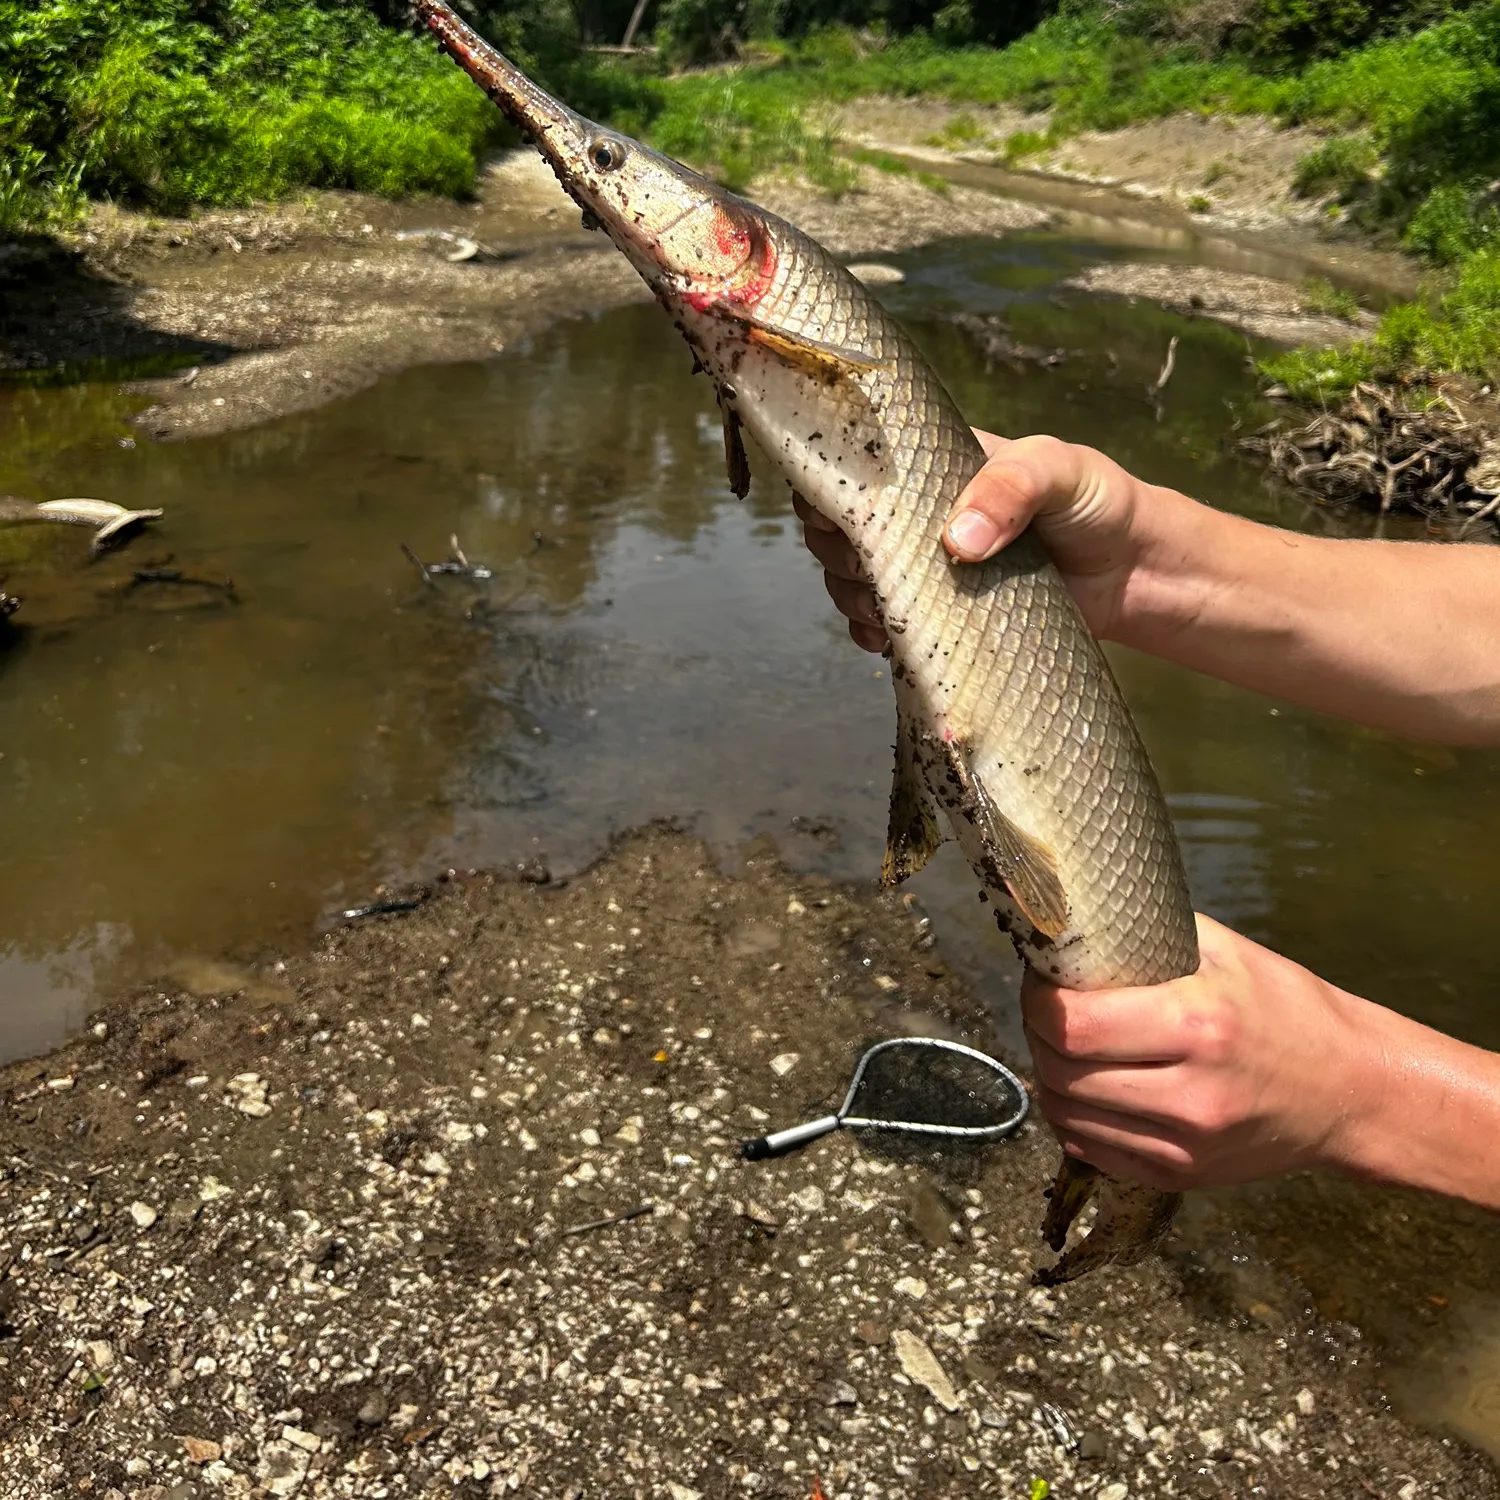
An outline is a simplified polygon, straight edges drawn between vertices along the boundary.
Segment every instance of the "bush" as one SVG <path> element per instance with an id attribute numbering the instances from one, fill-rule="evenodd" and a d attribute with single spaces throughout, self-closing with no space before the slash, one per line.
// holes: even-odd
<path id="1" fill-rule="evenodd" d="M 499 113 L 425 38 L 383 26 L 359 0 L 0 0 L 0 230 L 43 225 L 76 210 L 83 194 L 112 197 L 167 211 L 271 197 L 301 186 L 342 187 L 392 194 L 465 192 L 475 182 L 475 152 L 505 130 Z M 527 0 L 497 7 L 488 27 L 524 65 L 544 75 L 576 68 L 577 30 L 566 0 Z"/>

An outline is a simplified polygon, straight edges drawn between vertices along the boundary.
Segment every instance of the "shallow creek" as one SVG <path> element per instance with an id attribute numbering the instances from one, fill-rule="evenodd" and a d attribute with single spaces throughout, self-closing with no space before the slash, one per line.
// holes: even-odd
<path id="1" fill-rule="evenodd" d="M 89 563 L 86 533 L 63 527 L 0 529 L 0 582 L 26 602 L 0 649 L 0 1057 L 51 1046 L 111 989 L 166 973 L 183 982 L 307 933 L 342 908 L 448 865 L 583 864 L 613 831 L 661 816 L 691 825 L 726 852 L 769 833 L 796 865 L 867 881 L 879 867 L 893 715 L 883 664 L 849 646 L 776 482 L 758 480 L 745 504 L 727 494 L 713 395 L 656 308 L 633 307 L 563 326 L 488 363 L 414 369 L 329 408 L 189 445 L 132 444 L 124 419 L 133 403 L 107 384 L 0 389 L 0 491 L 164 507 L 165 520 L 123 551 Z M 1198 905 L 1348 987 L 1482 1045 L 1500 1048 L 1500 951 L 1491 939 L 1500 812 L 1497 757 L 1410 745 L 1285 707 L 1125 652 L 1113 659 L 1171 797 Z M 1057 290 L 1069 273 L 1126 249 L 1038 235 L 943 244 L 896 258 L 907 280 L 880 292 L 911 325 L 975 422 L 1005 432 L 1045 430 L 1100 446 L 1140 473 L 1285 527 L 1332 530 L 1334 519 L 1267 492 L 1224 435 L 1260 422 L 1244 337 L 1215 324 Z M 1327 1313 L 1354 1318 L 1386 1343 L 1412 1409 L 1500 1452 L 1500 1231 L 1493 1220 L 1415 1198 L 1302 1179 L 1201 1201 L 1187 1230 L 1224 1215 L 1302 1278 Z M 951 846 L 914 885 L 948 956 L 1014 1017 L 1015 967 Z M 448 556 L 451 537 L 491 578 L 421 577 L 400 544 L 430 563 Z M 1182 340 L 1159 416 L 1148 394 L 1171 334 Z"/>

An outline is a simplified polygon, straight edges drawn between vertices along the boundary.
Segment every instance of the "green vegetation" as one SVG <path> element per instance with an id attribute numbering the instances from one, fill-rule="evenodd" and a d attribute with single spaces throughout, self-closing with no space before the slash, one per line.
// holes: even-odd
<path id="1" fill-rule="evenodd" d="M 1485 380 L 1500 370 L 1500 250 L 1482 250 L 1467 257 L 1453 283 L 1429 287 L 1419 299 L 1388 310 L 1373 337 L 1336 351 L 1300 349 L 1266 360 L 1262 368 L 1299 400 L 1317 401 L 1341 394 L 1363 379 L 1419 381 L 1441 373 L 1459 373 Z"/>
<path id="2" fill-rule="evenodd" d="M 1076 133 L 1184 111 L 1267 114 L 1334 132 L 1302 162 L 1298 190 L 1334 200 L 1357 222 L 1399 236 L 1449 279 L 1385 318 L 1374 338 L 1347 354 L 1278 360 L 1277 375 L 1298 392 L 1333 393 L 1356 377 L 1409 363 L 1495 374 L 1493 321 L 1500 215 L 1500 0 L 1057 0 L 1026 0 L 1004 7 L 968 0 L 661 0 L 648 13 L 660 51 L 653 59 L 600 59 L 581 44 L 621 37 L 634 0 L 461 0 L 461 8 L 536 76 L 575 105 L 741 186 L 763 172 L 792 167 L 834 192 L 850 185 L 856 165 L 830 126 L 832 108 L 869 95 L 922 96 L 957 106 L 942 141 L 965 148 L 990 139 L 982 108 L 1007 103 L 1039 116 L 994 149 L 1016 162 Z M 505 135 L 499 117 L 454 67 L 408 27 L 404 0 L 0 0 L 0 234 L 45 228 L 75 216 L 89 197 L 107 197 L 169 212 L 273 197 L 307 185 L 462 195 L 474 185 L 477 153 Z M 669 72 L 673 65 L 729 58 L 736 68 Z M 1217 162 L 1202 175 L 1205 190 L 1227 173 Z"/>
<path id="3" fill-rule="evenodd" d="M 477 151 L 501 134 L 500 118 L 468 81 L 426 41 L 382 22 L 362 0 L 0 0 L 0 233 L 43 227 L 74 215 L 86 196 L 117 198 L 170 212 L 274 197 L 300 186 L 342 187 L 392 195 L 416 192 L 459 194 L 473 186 Z M 533 10 L 509 5 L 491 28 L 522 60 L 575 98 L 612 107 L 603 76 L 577 65 L 577 34 L 540 4 Z"/>

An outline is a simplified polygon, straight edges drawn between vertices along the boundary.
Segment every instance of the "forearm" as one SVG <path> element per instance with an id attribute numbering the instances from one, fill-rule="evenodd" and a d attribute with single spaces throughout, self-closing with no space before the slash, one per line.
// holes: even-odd
<path id="1" fill-rule="evenodd" d="M 1308 537 L 1257 524 L 1205 507 L 1170 490 L 1143 486 L 1136 508 L 1139 561 L 1131 573 L 1114 635 L 1120 642 L 1269 695 L 1410 737 L 1459 744 L 1500 744 L 1500 549 Z"/>
<path id="2" fill-rule="evenodd" d="M 1388 1010 L 1352 997 L 1343 997 L 1356 1011 L 1355 1020 L 1363 1045 L 1351 1071 L 1349 1117 L 1334 1146 L 1332 1164 L 1371 1180 L 1438 1192 L 1500 1212 L 1500 1055 L 1459 1042 Z"/>

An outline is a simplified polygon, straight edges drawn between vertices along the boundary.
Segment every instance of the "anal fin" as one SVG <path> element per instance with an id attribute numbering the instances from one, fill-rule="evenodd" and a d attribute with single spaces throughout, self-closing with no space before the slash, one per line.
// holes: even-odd
<path id="1" fill-rule="evenodd" d="M 922 869 L 942 842 L 943 837 L 935 803 L 928 789 L 916 753 L 916 739 L 910 719 L 898 696 L 897 738 L 890 804 L 887 843 L 881 869 L 881 883 L 886 888 L 894 887 Z"/>
<path id="2" fill-rule="evenodd" d="M 1008 892 L 1035 929 L 1048 939 L 1055 940 L 1067 930 L 1070 920 L 1069 906 L 1052 849 L 1003 816 L 978 778 L 973 775 L 966 748 L 955 740 L 943 744 L 943 750 L 964 794 L 959 813 L 970 818 L 995 869 L 990 873 Z"/>

